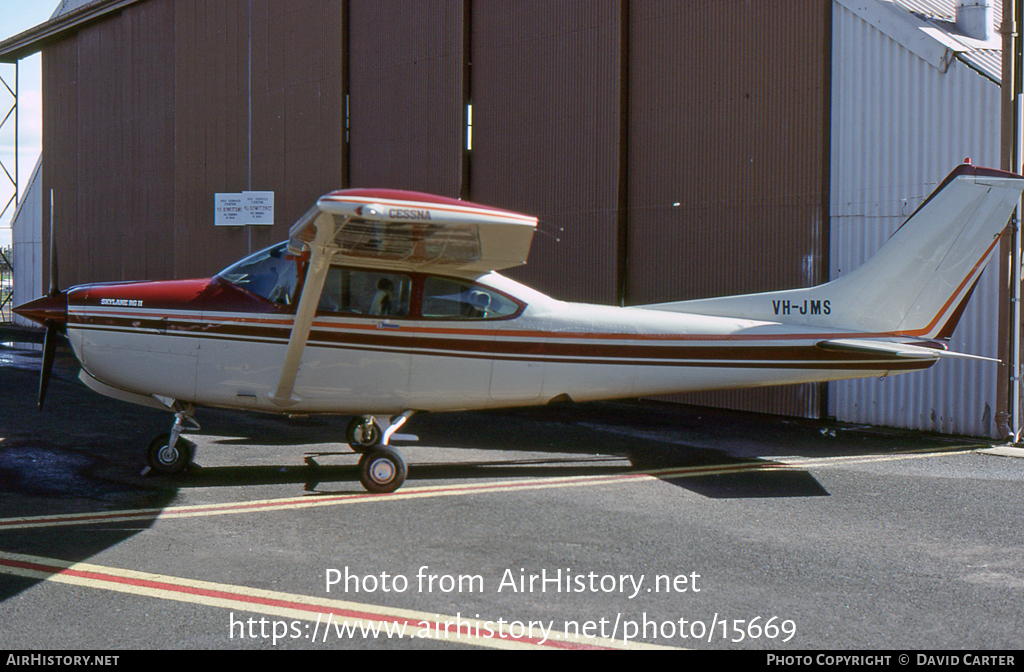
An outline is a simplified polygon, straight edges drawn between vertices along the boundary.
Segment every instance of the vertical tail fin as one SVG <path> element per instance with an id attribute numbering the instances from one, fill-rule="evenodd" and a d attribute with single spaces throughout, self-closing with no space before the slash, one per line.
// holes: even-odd
<path id="1" fill-rule="evenodd" d="M 665 304 L 647 307 L 674 311 L 749 318 L 872 333 L 898 334 L 928 338 L 949 337 L 1024 188 L 1024 176 L 965 164 L 957 167 L 876 253 L 873 257 L 849 274 L 831 282 L 811 288 Z M 810 305 L 818 310 L 794 309 Z"/>
<path id="2" fill-rule="evenodd" d="M 946 179 L 892 236 L 873 257 L 848 275 L 830 284 L 841 302 L 845 316 L 836 318 L 844 327 L 879 332 L 892 332 L 925 338 L 949 337 L 959 318 L 1024 189 L 1024 179 L 1012 173 L 963 165 L 952 172 Z"/>

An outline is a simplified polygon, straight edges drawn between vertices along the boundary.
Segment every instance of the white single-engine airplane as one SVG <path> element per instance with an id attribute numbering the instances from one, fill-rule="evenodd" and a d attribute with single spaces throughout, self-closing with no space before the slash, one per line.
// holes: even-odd
<path id="1" fill-rule="evenodd" d="M 392 492 L 406 477 L 406 463 L 390 444 L 392 436 L 414 413 L 538 405 L 560 400 L 601 400 L 683 392 L 883 376 L 928 368 L 942 357 L 972 357 L 947 351 L 946 344 L 1024 188 L 1024 177 L 968 164 L 957 167 L 866 264 L 837 280 L 811 288 L 632 307 L 577 304 L 555 300 L 495 272 L 526 262 L 537 218 L 457 200 L 411 192 L 357 189 L 326 194 L 291 228 L 289 240 L 250 256 L 209 279 L 93 284 L 58 290 L 52 234 L 50 295 L 16 308 L 16 313 L 46 325 L 39 403 L 42 408 L 57 331 L 63 328 L 82 367 L 80 378 L 90 389 L 117 399 L 174 411 L 173 428 L 150 444 L 147 461 L 156 473 L 177 473 L 191 462 L 194 445 L 180 436 L 199 405 L 275 413 L 353 415 L 345 438 L 361 456 L 361 481 L 370 492 Z"/>

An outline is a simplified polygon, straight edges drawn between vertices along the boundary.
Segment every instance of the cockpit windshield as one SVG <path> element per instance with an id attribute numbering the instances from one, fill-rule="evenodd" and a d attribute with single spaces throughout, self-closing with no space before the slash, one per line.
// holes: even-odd
<path id="1" fill-rule="evenodd" d="M 281 305 L 290 305 L 293 301 L 298 278 L 296 261 L 288 256 L 287 243 L 282 243 L 256 253 L 234 264 L 217 275 L 222 278 L 259 296 Z"/>

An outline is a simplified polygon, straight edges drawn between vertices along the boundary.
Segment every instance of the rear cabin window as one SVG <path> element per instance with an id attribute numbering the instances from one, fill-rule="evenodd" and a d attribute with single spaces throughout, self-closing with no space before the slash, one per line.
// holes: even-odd
<path id="1" fill-rule="evenodd" d="M 449 278 L 427 277 L 424 282 L 422 312 L 422 316 L 426 318 L 471 319 L 487 319 L 508 317 L 516 313 L 520 307 L 516 303 L 499 293 L 482 286 Z"/>

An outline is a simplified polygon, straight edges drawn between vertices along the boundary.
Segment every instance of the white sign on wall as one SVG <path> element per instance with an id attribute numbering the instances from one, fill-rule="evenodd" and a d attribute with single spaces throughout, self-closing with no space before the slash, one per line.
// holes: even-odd
<path id="1" fill-rule="evenodd" d="M 274 191 L 252 191 L 237 193 L 215 193 L 215 226 L 225 226 L 274 225 Z"/>
<path id="2" fill-rule="evenodd" d="M 244 219 L 244 211 L 242 194 L 225 193 L 215 194 L 215 226 L 241 226 L 245 224 Z"/>

